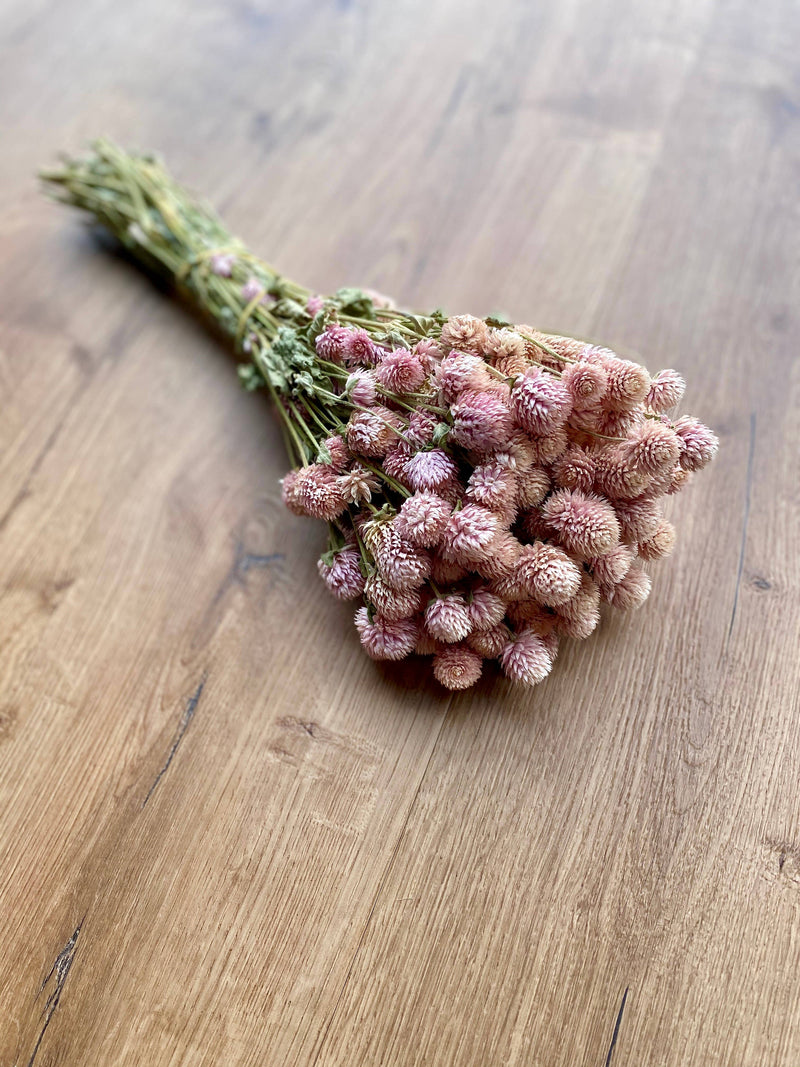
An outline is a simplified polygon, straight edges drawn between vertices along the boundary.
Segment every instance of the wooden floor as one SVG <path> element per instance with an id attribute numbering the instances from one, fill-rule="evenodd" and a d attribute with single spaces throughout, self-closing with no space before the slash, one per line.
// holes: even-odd
<path id="1" fill-rule="evenodd" d="M 456 1065 L 796 1067 L 800 1060 L 800 734 L 798 726 L 800 359 L 800 7 L 792 0 L 494 0 L 282 0 L 8 1 L 2 8 L 0 219 L 0 1065 Z M 100 133 L 163 152 L 177 173 L 207 195 L 257 251 L 320 290 L 356 282 L 391 292 L 407 306 L 508 315 L 638 352 L 652 369 L 675 365 L 690 381 L 685 407 L 719 431 L 720 458 L 672 508 L 681 538 L 645 609 L 564 652 L 545 685 L 520 693 L 495 676 L 455 698 L 435 687 L 422 663 L 382 669 L 362 655 L 346 608 L 328 598 L 315 573 L 323 529 L 281 509 L 277 483 L 285 464 L 266 400 L 239 391 L 232 361 L 198 323 L 94 241 L 73 216 L 40 198 L 34 169 Z"/>

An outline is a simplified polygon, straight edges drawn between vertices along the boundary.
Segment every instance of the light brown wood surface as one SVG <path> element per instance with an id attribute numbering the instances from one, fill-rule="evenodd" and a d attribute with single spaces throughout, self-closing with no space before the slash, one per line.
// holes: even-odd
<path id="1" fill-rule="evenodd" d="M 800 361 L 800 8 L 788 0 L 627 1 L 316 0 L 6 1 L 0 14 L 0 447 L 0 1065 L 531 1065 L 796 1067 L 800 1062 L 800 736 L 798 728 Z M 163 152 L 176 173 L 206 195 L 256 251 L 322 291 L 355 282 L 391 292 L 408 306 L 496 312 L 639 352 L 649 367 L 676 366 L 690 381 L 685 407 L 719 431 L 720 458 L 672 508 L 681 540 L 641 613 L 609 620 L 595 637 L 564 652 L 546 683 L 526 693 L 490 674 L 475 692 L 450 698 L 430 680 L 427 663 L 381 669 L 362 654 L 346 608 L 328 598 L 315 573 L 323 528 L 285 512 L 277 494 L 285 459 L 266 400 L 239 391 L 232 360 L 193 318 L 94 242 L 74 216 L 40 198 L 34 170 L 99 133 Z"/>

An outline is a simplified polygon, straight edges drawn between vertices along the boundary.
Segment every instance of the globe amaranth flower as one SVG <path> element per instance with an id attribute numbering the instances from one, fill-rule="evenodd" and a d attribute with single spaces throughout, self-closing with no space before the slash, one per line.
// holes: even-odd
<path id="1" fill-rule="evenodd" d="M 549 435 L 562 427 L 567 420 L 572 410 L 572 400 L 569 393 L 559 380 L 535 365 L 518 377 L 511 392 L 511 409 L 515 419 L 524 430 L 533 435 L 542 436 Z"/>
<path id="2" fill-rule="evenodd" d="M 376 660 L 401 660 L 412 652 L 417 642 L 419 627 L 416 621 L 407 618 L 394 621 L 389 621 L 376 613 L 371 620 L 367 607 L 361 607 L 355 613 L 355 623 L 362 645 L 369 656 Z"/>
<path id="3" fill-rule="evenodd" d="M 546 500 L 541 510 L 545 520 L 555 532 L 561 544 L 578 560 L 604 554 L 617 544 L 620 538 L 620 526 L 613 508 L 602 498 L 592 494 L 584 494 L 577 490 L 561 489 Z"/>
<path id="4" fill-rule="evenodd" d="M 442 685 L 451 690 L 457 691 L 469 688 L 477 682 L 482 672 L 482 657 L 465 645 L 452 645 L 441 649 L 433 658 L 433 672 L 435 677 Z"/>
<path id="5" fill-rule="evenodd" d="M 469 633 L 472 628 L 470 615 L 464 597 L 461 593 L 455 592 L 433 597 L 425 610 L 424 616 L 425 628 L 430 635 L 441 642 L 454 643 L 463 640 Z"/>
<path id="6" fill-rule="evenodd" d="M 500 655 L 500 663 L 505 674 L 512 680 L 527 686 L 533 686 L 544 680 L 552 669 L 553 659 L 547 645 L 542 637 L 533 631 L 527 629 L 514 636 L 507 642 Z"/>

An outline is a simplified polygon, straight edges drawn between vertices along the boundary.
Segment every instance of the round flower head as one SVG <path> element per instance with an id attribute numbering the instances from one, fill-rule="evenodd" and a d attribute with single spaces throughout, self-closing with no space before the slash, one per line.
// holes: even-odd
<path id="1" fill-rule="evenodd" d="M 612 357 L 607 360 L 604 368 L 607 374 L 608 386 L 603 404 L 608 410 L 619 411 L 632 410 L 644 401 L 651 384 L 650 376 L 644 367 L 629 360 Z"/>
<path id="2" fill-rule="evenodd" d="M 402 591 L 397 591 L 390 588 L 378 574 L 373 574 L 365 581 L 364 596 L 377 610 L 380 615 L 387 621 L 393 621 L 413 617 L 421 608 L 422 600 L 419 590 L 415 589 Z"/>
<path id="3" fill-rule="evenodd" d="M 500 656 L 500 661 L 503 671 L 511 680 L 532 687 L 545 679 L 552 669 L 553 661 L 551 654 L 543 638 L 532 630 L 526 629 L 511 639 L 504 648 Z"/>
<path id="4" fill-rule="evenodd" d="M 634 559 L 634 553 L 624 545 L 619 544 L 603 555 L 589 559 L 587 563 L 591 570 L 596 581 L 602 586 L 612 586 L 620 582 L 629 571 Z"/>
<path id="5" fill-rule="evenodd" d="M 477 355 L 451 351 L 436 368 L 434 379 L 442 399 L 445 403 L 450 404 L 456 401 L 460 394 L 466 390 L 484 390 L 492 381 L 484 360 Z"/>
<path id="6" fill-rule="evenodd" d="M 633 428 L 628 438 L 619 448 L 619 454 L 630 460 L 632 465 L 651 474 L 658 474 L 674 467 L 681 453 L 680 439 L 674 430 L 660 422 L 652 420 L 646 420 Z"/>
<path id="7" fill-rule="evenodd" d="M 523 539 L 529 542 L 539 539 L 546 539 L 550 537 L 552 532 L 543 515 L 541 506 L 537 506 L 529 509 L 521 514 L 521 528 Z"/>
<path id="8" fill-rule="evenodd" d="M 451 408 L 453 423 L 451 438 L 466 449 L 478 452 L 485 452 L 500 449 L 507 444 L 513 427 L 510 411 L 503 399 L 492 392 L 481 392 L 466 390 L 460 394 L 458 400 Z"/>
<path id="9" fill-rule="evenodd" d="M 412 454 L 406 442 L 401 439 L 390 446 L 382 460 L 382 468 L 386 475 L 405 486 L 409 485 L 407 474 L 407 464 Z"/>
<path id="10" fill-rule="evenodd" d="M 416 491 L 430 490 L 435 491 L 453 482 L 457 477 L 458 469 L 452 458 L 441 449 L 435 448 L 428 451 L 420 451 L 411 456 L 405 464 L 405 473 L 409 486 Z"/>
<path id="11" fill-rule="evenodd" d="M 447 643 L 455 643 L 466 637 L 472 628 L 470 616 L 463 596 L 459 593 L 452 593 L 439 597 L 434 597 L 429 603 L 424 614 L 425 628 L 429 635 L 438 640 Z"/>
<path id="12" fill-rule="evenodd" d="M 536 450 L 529 437 L 519 428 L 513 430 L 502 450 L 494 454 L 494 460 L 521 475 L 530 470 L 536 461 Z"/>
<path id="13" fill-rule="evenodd" d="M 306 516 L 307 512 L 297 496 L 297 470 L 291 470 L 280 480 L 282 503 L 294 514 L 300 516 Z"/>
<path id="14" fill-rule="evenodd" d="M 355 613 L 355 624 L 360 636 L 362 646 L 370 657 L 376 660 L 401 660 L 413 652 L 417 641 L 419 629 L 417 623 L 410 619 L 403 619 L 391 622 L 377 614 L 370 620 L 368 609 L 362 606 Z"/>
<path id="15" fill-rule="evenodd" d="M 371 501 L 373 492 L 378 492 L 380 488 L 380 481 L 376 474 L 356 463 L 352 468 L 339 476 L 337 481 L 343 499 L 349 504 L 357 504 Z"/>
<path id="16" fill-rule="evenodd" d="M 544 500 L 551 487 L 550 479 L 546 471 L 539 467 L 533 467 L 525 475 L 518 478 L 517 485 L 517 494 L 516 501 L 520 509 L 529 509 L 538 505 Z"/>
<path id="17" fill-rule="evenodd" d="M 462 690 L 470 687 L 476 683 L 480 677 L 482 670 L 482 657 L 464 645 L 453 645 L 443 649 L 436 654 L 433 661 L 433 670 L 434 676 L 442 685 L 451 690 Z"/>
<path id="18" fill-rule="evenodd" d="M 442 327 L 441 334 L 441 344 L 446 348 L 477 354 L 481 353 L 485 344 L 487 328 L 483 320 L 467 315 L 463 315 L 449 318 Z"/>
<path id="19" fill-rule="evenodd" d="M 505 616 L 506 610 L 506 603 L 498 596 L 486 587 L 479 587 L 473 590 L 467 604 L 467 609 L 470 621 L 470 629 L 481 631 L 491 629 L 500 624 Z"/>
<path id="20" fill-rule="evenodd" d="M 426 374 L 431 374 L 437 364 L 443 356 L 443 350 L 437 342 L 430 338 L 422 338 L 414 347 L 412 351 L 420 360 L 425 370 Z"/>
<path id="21" fill-rule="evenodd" d="M 499 579 L 512 571 L 522 549 L 522 545 L 508 529 L 501 529 L 487 546 L 483 557 L 474 563 L 474 569 L 483 577 L 492 581 Z"/>
<path id="22" fill-rule="evenodd" d="M 361 369 L 350 374 L 345 383 L 345 395 L 356 405 L 360 407 L 370 407 L 376 402 L 377 394 L 376 376 L 374 372 Z"/>
<path id="23" fill-rule="evenodd" d="M 323 359 L 340 365 L 343 364 L 349 352 L 351 332 L 347 327 L 333 325 L 328 327 L 315 338 L 315 346 L 317 354 Z"/>
<path id="24" fill-rule="evenodd" d="M 483 351 L 487 359 L 496 364 L 501 361 L 508 360 L 522 360 L 526 366 L 528 362 L 526 341 L 515 330 L 506 328 L 491 328 L 487 330 Z"/>
<path id="25" fill-rule="evenodd" d="M 658 413 L 668 410 L 678 404 L 684 393 L 686 385 L 685 380 L 676 370 L 666 369 L 659 372 L 652 381 L 645 399 L 645 406 L 652 411 Z"/>
<path id="26" fill-rule="evenodd" d="M 507 378 L 514 379 L 525 372 L 531 365 L 531 361 L 525 354 L 508 354 L 497 357 L 493 364 L 497 370 Z"/>
<path id="27" fill-rule="evenodd" d="M 262 293 L 262 303 L 266 302 L 267 296 L 266 290 L 261 281 L 254 277 L 250 277 L 243 285 L 241 291 L 241 295 L 246 304 L 254 300 Z"/>
<path id="28" fill-rule="evenodd" d="M 675 545 L 676 535 L 675 527 L 665 519 L 662 519 L 655 531 L 650 537 L 638 543 L 638 554 L 645 560 L 653 560 L 665 557 L 671 553 Z"/>
<path id="29" fill-rule="evenodd" d="M 431 571 L 431 579 L 437 586 L 444 587 L 451 585 L 467 577 L 469 572 L 466 567 L 443 557 L 437 552 L 432 556 Z"/>
<path id="30" fill-rule="evenodd" d="M 599 624 L 601 617 L 599 609 L 588 608 L 583 614 L 565 615 L 559 615 L 557 619 L 557 627 L 559 635 L 577 640 L 585 640 L 592 634 Z"/>
<path id="31" fill-rule="evenodd" d="M 681 449 L 680 458 L 680 464 L 686 471 L 697 471 L 706 466 L 714 457 L 718 449 L 719 441 L 710 429 L 694 418 L 688 417 L 681 417 L 675 424 L 674 429 L 680 440 Z"/>
<path id="32" fill-rule="evenodd" d="M 324 297 L 318 294 L 314 294 L 309 297 L 305 306 L 307 314 L 313 319 L 324 307 L 325 301 Z"/>
<path id="33" fill-rule="evenodd" d="M 433 547 L 439 542 L 452 512 L 452 505 L 432 492 L 421 491 L 406 499 L 403 503 L 395 520 L 395 526 L 400 535 L 413 544 L 424 548 Z"/>
<path id="34" fill-rule="evenodd" d="M 504 625 L 498 625 L 488 630 L 472 632 L 466 639 L 467 646 L 482 657 L 489 659 L 498 658 L 509 639 L 509 629 Z"/>
<path id="35" fill-rule="evenodd" d="M 212 273 L 221 277 L 231 277 L 233 267 L 235 260 L 235 256 L 231 254 L 218 253 L 211 256 L 209 262 L 210 269 Z"/>
<path id="36" fill-rule="evenodd" d="M 479 560 L 485 555 L 486 549 L 500 529 L 499 519 L 492 511 L 475 504 L 466 504 L 461 510 L 453 512 L 444 530 L 440 544 L 440 551 L 455 561 L 463 564 Z"/>
<path id="37" fill-rule="evenodd" d="M 587 619 L 591 617 L 595 619 L 595 627 L 599 619 L 600 589 L 598 585 L 589 574 L 583 572 L 580 577 L 579 586 L 574 595 L 568 600 L 557 607 L 557 613 L 559 617 L 571 619 Z"/>
<path id="38" fill-rule="evenodd" d="M 374 343 L 367 331 L 361 328 L 349 330 L 350 335 L 345 360 L 349 366 L 375 367 L 383 357 L 384 351 Z"/>
<path id="39" fill-rule="evenodd" d="M 492 510 L 501 510 L 515 500 L 517 489 L 517 479 L 516 474 L 498 463 L 486 462 L 475 467 L 468 481 L 466 492 L 466 499 L 474 503 L 480 504 Z"/>
<path id="40" fill-rule="evenodd" d="M 581 361 L 565 366 L 561 373 L 561 384 L 565 387 L 571 398 L 575 409 L 588 409 L 597 408 L 602 401 L 608 389 L 608 379 L 604 368 L 599 365 Z"/>
<path id="41" fill-rule="evenodd" d="M 613 508 L 600 497 L 575 490 L 564 489 L 556 492 L 543 504 L 542 513 L 547 523 L 556 533 L 560 541 L 575 558 L 583 559 L 604 554 L 618 543 L 620 535 L 620 527 Z"/>
<path id="42" fill-rule="evenodd" d="M 516 420 L 523 429 L 534 435 L 541 436 L 548 435 L 563 426 L 572 411 L 572 400 L 567 390 L 557 378 L 538 367 L 531 367 L 517 379 L 511 393 L 511 410 Z"/>
<path id="43" fill-rule="evenodd" d="M 364 589 L 365 581 L 360 565 L 360 554 L 352 548 L 345 548 L 333 554 L 333 561 L 329 566 L 322 557 L 317 564 L 319 573 L 332 595 L 341 600 L 351 600 L 360 596 Z"/>
<path id="44" fill-rule="evenodd" d="M 553 479 L 558 488 L 577 489 L 583 492 L 589 492 L 593 488 L 596 470 L 595 456 L 578 445 L 571 445 L 556 461 L 553 467 Z"/>
<path id="45" fill-rule="evenodd" d="M 335 435 L 325 439 L 324 445 L 330 456 L 330 465 L 336 473 L 341 473 L 347 466 L 351 458 L 345 441 L 340 435 Z"/>
<path id="46" fill-rule="evenodd" d="M 671 473 L 671 479 L 669 484 L 666 489 L 667 494 L 672 495 L 680 491 L 688 485 L 692 478 L 692 474 L 679 465 Z"/>
<path id="47" fill-rule="evenodd" d="M 567 449 L 570 443 L 565 428 L 561 427 L 543 436 L 531 436 L 530 440 L 533 448 L 536 463 L 543 466 L 554 463 Z"/>
<path id="48" fill-rule="evenodd" d="M 405 348 L 399 348 L 384 357 L 376 369 L 376 377 L 380 385 L 390 393 L 401 394 L 412 393 L 418 390 L 425 380 L 426 376 L 422 363 L 418 357 Z"/>
<path id="49" fill-rule="evenodd" d="M 392 427 L 397 418 L 394 413 L 376 404 L 375 408 L 365 411 L 355 411 L 351 414 L 346 430 L 347 443 L 352 452 L 369 457 L 380 457 L 386 454 L 390 446 L 396 439 L 396 430 Z"/>
<path id="50" fill-rule="evenodd" d="M 543 341 L 548 347 L 552 349 L 566 360 L 580 360 L 589 349 L 593 347 L 578 339 L 559 335 L 543 334 L 528 327 L 520 326 L 516 329 L 536 339 Z M 560 367 L 565 366 L 562 360 Z"/>
<path id="51" fill-rule="evenodd" d="M 430 444 L 433 439 L 434 431 L 436 427 L 436 420 L 429 413 L 419 410 L 410 413 L 408 425 L 404 435 L 408 443 L 418 449 Z"/>
<path id="52" fill-rule="evenodd" d="M 368 547 L 372 553 L 379 572 L 384 581 L 394 590 L 401 591 L 417 588 L 423 584 L 430 575 L 431 563 L 430 556 L 423 550 L 411 544 L 401 536 L 393 522 L 380 522 L 375 524 L 370 524 L 365 528 L 364 535 Z"/>
<path id="53" fill-rule="evenodd" d="M 291 490 L 293 501 L 306 515 L 330 521 L 345 510 L 346 505 L 339 488 L 336 474 L 329 465 L 319 464 L 312 464 L 296 471 Z"/>
<path id="54" fill-rule="evenodd" d="M 595 454 L 595 487 L 604 495 L 614 501 L 628 500 L 638 496 L 648 487 L 651 477 L 649 473 L 634 464 L 631 458 L 617 446 Z"/>
<path id="55" fill-rule="evenodd" d="M 651 581 L 649 577 L 641 568 L 633 566 L 623 579 L 610 591 L 609 602 L 616 608 L 624 611 L 639 607 L 648 597 L 651 587 Z"/>
<path id="56" fill-rule="evenodd" d="M 662 516 L 661 508 L 656 501 L 648 499 L 617 503 L 615 508 L 620 528 L 621 540 L 628 544 L 644 541 L 652 537 L 661 522 Z"/>
<path id="57" fill-rule="evenodd" d="M 526 599 L 508 605 L 508 615 L 516 630 L 531 629 L 544 638 L 553 632 L 559 618 L 551 611 L 542 607 L 536 600 Z"/>
<path id="58" fill-rule="evenodd" d="M 563 604 L 575 596 L 580 587 L 582 573 L 580 567 L 562 550 L 555 546 L 536 540 L 533 544 L 523 546 L 515 571 L 517 580 L 526 593 L 540 604 L 549 607 L 554 607 Z"/>

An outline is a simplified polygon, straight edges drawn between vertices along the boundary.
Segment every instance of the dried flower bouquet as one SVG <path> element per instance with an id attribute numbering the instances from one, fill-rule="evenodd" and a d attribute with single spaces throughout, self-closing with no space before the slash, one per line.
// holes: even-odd
<path id="1" fill-rule="evenodd" d="M 110 230 L 145 268 L 167 276 L 214 320 L 245 358 L 238 372 L 245 389 L 268 391 L 281 422 L 292 468 L 282 482 L 283 499 L 292 512 L 327 522 L 328 546 L 318 563 L 320 577 L 337 598 L 356 601 L 355 625 L 368 656 L 395 661 L 412 654 L 432 656 L 434 676 L 450 690 L 466 689 L 479 679 L 485 660 L 498 660 L 507 677 L 529 686 L 549 674 L 561 637 L 587 638 L 597 626 L 603 602 L 624 611 L 639 606 L 649 594 L 651 580 L 641 564 L 669 554 L 676 532 L 662 514 L 661 498 L 680 490 L 717 452 L 716 436 L 697 419 L 667 417 L 684 392 L 684 380 L 672 369 L 651 376 L 645 368 L 603 347 L 490 318 L 409 314 L 370 290 L 346 288 L 322 297 L 283 277 L 231 236 L 214 213 L 174 181 L 154 157 L 131 155 L 102 139 L 87 156 L 42 173 L 58 199 L 86 210 Z"/>

